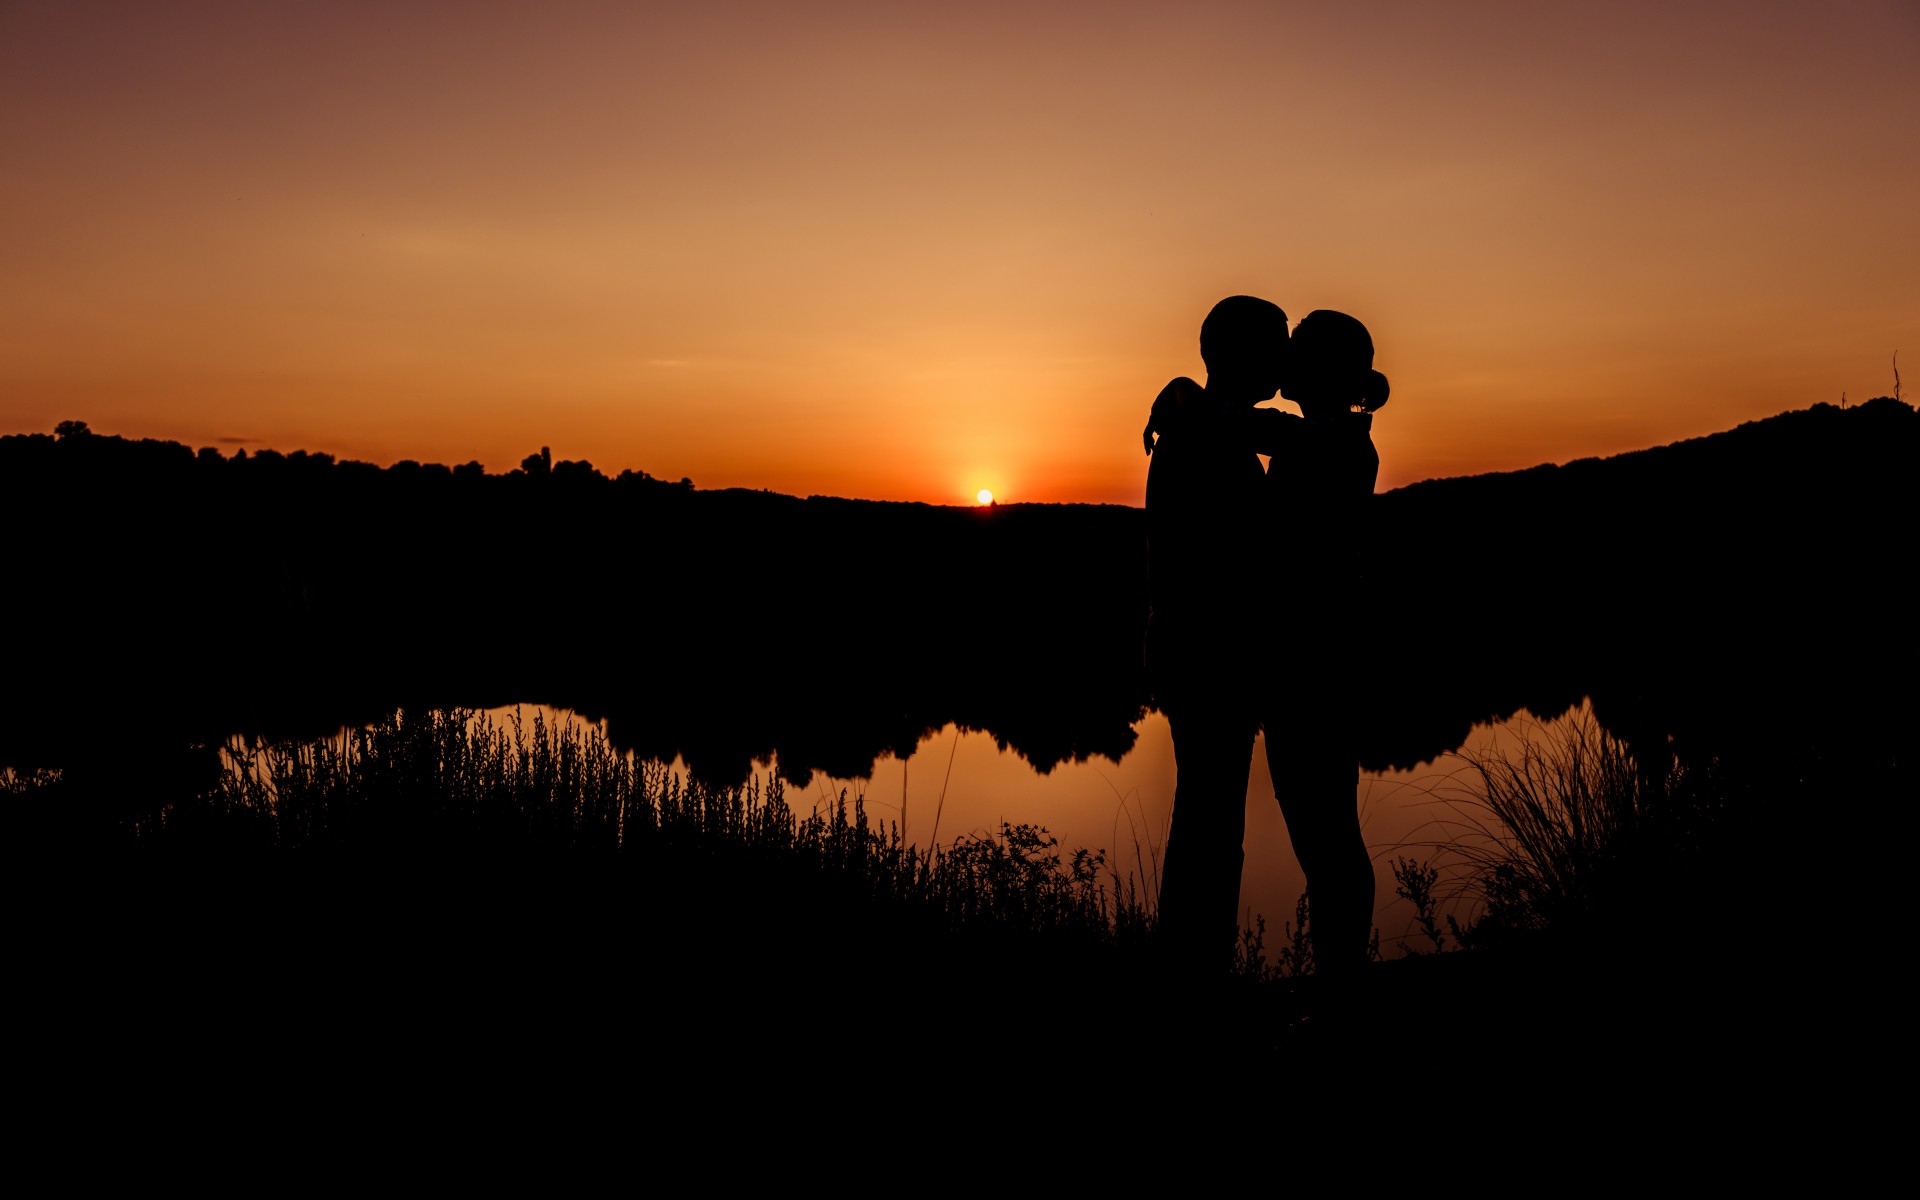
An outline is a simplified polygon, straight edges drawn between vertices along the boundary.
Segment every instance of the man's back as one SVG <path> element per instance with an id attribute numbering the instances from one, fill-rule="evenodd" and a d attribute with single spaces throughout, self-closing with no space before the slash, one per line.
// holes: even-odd
<path id="1" fill-rule="evenodd" d="M 1222 413 L 1202 396 L 1184 405 L 1178 421 L 1161 434 L 1150 461 L 1146 495 L 1149 589 L 1151 616 L 1149 658 L 1157 692 L 1197 669 L 1210 676 L 1246 651 L 1242 619 L 1256 599 L 1252 561 L 1263 472 L 1245 430 L 1248 412 Z"/>

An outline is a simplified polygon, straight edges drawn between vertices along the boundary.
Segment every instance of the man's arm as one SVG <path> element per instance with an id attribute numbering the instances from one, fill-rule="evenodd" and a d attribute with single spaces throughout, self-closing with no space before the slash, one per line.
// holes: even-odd
<path id="1" fill-rule="evenodd" d="M 1253 452 L 1270 457 L 1287 452 L 1287 446 L 1305 433 L 1305 422 L 1300 416 L 1279 410 L 1255 407 L 1247 413 L 1248 439 Z"/>

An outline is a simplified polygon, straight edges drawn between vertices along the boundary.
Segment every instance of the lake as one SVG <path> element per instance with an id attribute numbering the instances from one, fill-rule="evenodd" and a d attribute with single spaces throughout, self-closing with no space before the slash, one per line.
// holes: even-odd
<path id="1" fill-rule="evenodd" d="M 1105 851 L 1110 868 L 1154 886 L 1173 807 L 1176 772 L 1170 728 L 1165 717 L 1154 711 L 1134 725 L 1135 746 L 1117 761 L 1097 755 L 1040 772 L 988 733 L 949 725 L 922 739 L 908 756 L 884 755 L 866 777 L 835 777 L 817 770 L 803 786 L 787 785 L 787 802 L 798 813 L 830 810 L 840 796 L 862 797 L 870 820 L 900 827 L 905 840 L 921 847 L 995 834 L 1002 822 L 1044 825 L 1066 853 L 1080 847 Z M 1411 905 L 1396 896 L 1391 867 L 1397 855 L 1432 861 L 1446 873 L 1458 861 L 1435 847 L 1455 836 L 1474 836 L 1475 813 L 1466 784 L 1473 773 L 1461 754 L 1487 754 L 1541 729 L 1542 723 L 1524 709 L 1509 720 L 1476 725 L 1459 752 L 1408 770 L 1362 772 L 1357 791 L 1363 830 L 1375 858 L 1378 883 L 1375 920 L 1384 957 L 1397 956 L 1402 942 L 1421 943 Z M 1280 941 L 1305 885 L 1273 792 L 1262 740 L 1256 741 L 1248 787 L 1241 912 L 1265 916 L 1269 953 Z M 606 728 L 566 709 L 528 705 L 486 710 L 498 725 L 518 711 L 525 722 L 538 713 L 551 723 Z M 1439 911 L 1467 920 L 1471 907 L 1466 898 L 1450 895 Z M 770 778 L 778 772 L 778 758 L 758 761 L 755 774 Z M 684 777 L 687 764 L 676 758 L 669 767 Z M 1577 719 L 1583 708 L 1558 720 Z"/>

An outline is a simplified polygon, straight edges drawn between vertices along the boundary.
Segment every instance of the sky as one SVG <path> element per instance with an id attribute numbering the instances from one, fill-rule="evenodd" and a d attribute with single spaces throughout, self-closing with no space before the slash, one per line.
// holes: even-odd
<path id="1" fill-rule="evenodd" d="M 1614 453 L 1712 432 L 1790 409 L 1892 393 L 1896 350 L 1920 382 L 1920 119 L 1917 0 L 1370 3 L 745 3 L 113 2 L 0 0 L 0 433 L 45 432 L 66 418 L 125 436 L 511 468 L 533 451 L 713 486 L 964 504 L 982 487 L 1006 500 L 1141 503 L 1147 465 L 1138 436 L 1153 395 L 1173 375 L 1200 375 L 1199 320 L 1224 295 L 1260 294 L 1298 317 L 1332 307 L 1366 321 L 1394 396 L 1374 422 L 1383 486 Z"/>

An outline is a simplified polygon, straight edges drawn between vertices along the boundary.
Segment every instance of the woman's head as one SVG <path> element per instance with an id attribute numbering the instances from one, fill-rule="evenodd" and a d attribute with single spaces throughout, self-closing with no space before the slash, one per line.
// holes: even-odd
<path id="1" fill-rule="evenodd" d="M 1357 407 L 1369 413 L 1383 407 L 1391 393 L 1387 377 L 1372 368 L 1374 350 L 1369 332 L 1361 322 L 1347 314 L 1331 310 L 1316 310 L 1308 314 L 1294 330 L 1289 348 L 1286 380 L 1281 394 L 1301 405 L 1303 411 L 1313 416 L 1315 411 L 1344 411 Z"/>

